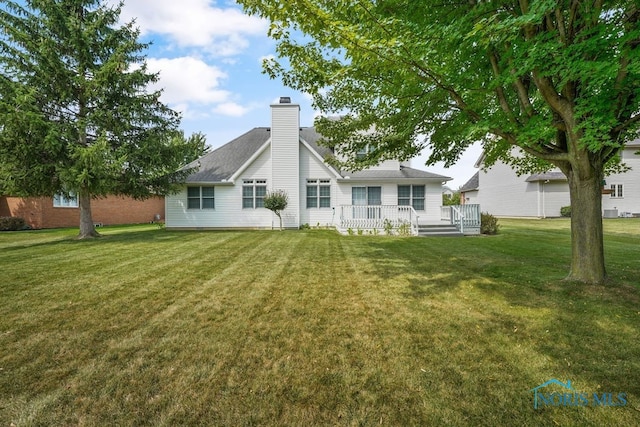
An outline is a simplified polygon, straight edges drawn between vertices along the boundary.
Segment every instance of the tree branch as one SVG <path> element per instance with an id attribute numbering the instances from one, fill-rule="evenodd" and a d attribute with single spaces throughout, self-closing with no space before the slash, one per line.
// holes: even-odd
<path id="1" fill-rule="evenodd" d="M 498 99 L 501 107 L 504 112 L 507 116 L 510 121 L 516 125 L 520 125 L 509 104 L 506 97 L 503 87 L 500 85 L 498 85 L 495 90 Z M 488 53 L 489 58 L 492 68 L 496 80 L 500 78 L 500 71 L 499 67 L 497 54 L 491 49 Z"/>

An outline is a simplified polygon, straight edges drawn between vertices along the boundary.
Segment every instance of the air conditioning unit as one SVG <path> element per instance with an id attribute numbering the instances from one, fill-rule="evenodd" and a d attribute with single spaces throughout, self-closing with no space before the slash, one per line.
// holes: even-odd
<path id="1" fill-rule="evenodd" d="M 616 209 L 605 209 L 604 212 L 603 217 L 606 218 L 617 218 L 618 216 L 618 210 Z"/>

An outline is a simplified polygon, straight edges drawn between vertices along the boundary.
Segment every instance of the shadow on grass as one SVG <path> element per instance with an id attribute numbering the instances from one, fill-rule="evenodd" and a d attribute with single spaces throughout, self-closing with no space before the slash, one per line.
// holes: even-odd
<path id="1" fill-rule="evenodd" d="M 373 273 L 386 281 L 402 281 L 406 283 L 402 294 L 410 305 L 446 307 L 441 314 L 468 323 L 468 330 L 450 332 L 450 342 L 469 339 L 468 345 L 481 347 L 491 355 L 488 359 L 505 360 L 510 365 L 507 369 L 521 384 L 525 392 L 551 378 L 571 379 L 584 392 L 623 392 L 634 398 L 640 397 L 640 385 L 637 375 L 640 370 L 640 341 L 640 292 L 638 286 L 616 276 L 605 286 L 593 286 L 563 281 L 571 260 L 567 241 L 526 240 L 520 235 L 517 239 L 503 236 L 494 240 L 472 239 L 392 239 L 367 242 L 365 252 L 372 259 Z M 473 342 L 473 325 L 485 331 L 483 342 Z M 620 246 L 619 253 L 611 251 L 613 268 L 617 268 L 625 248 Z M 463 354 L 451 354 L 451 364 L 467 364 Z M 429 328 L 446 328 L 448 323 L 444 322 Z M 528 353 L 518 357 L 511 355 L 527 349 Z"/>

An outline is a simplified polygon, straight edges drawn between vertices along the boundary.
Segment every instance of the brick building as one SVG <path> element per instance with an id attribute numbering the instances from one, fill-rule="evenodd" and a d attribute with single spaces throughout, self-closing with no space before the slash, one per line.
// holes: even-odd
<path id="1" fill-rule="evenodd" d="M 22 217 L 28 225 L 33 229 L 68 227 L 79 227 L 79 211 L 76 198 L 53 197 L 24 198 L 16 197 L 0 196 L 0 216 Z M 110 225 L 144 223 L 165 218 L 165 208 L 164 197 L 155 197 L 142 201 L 126 197 L 114 196 L 92 200 L 92 216 L 95 224 Z"/>

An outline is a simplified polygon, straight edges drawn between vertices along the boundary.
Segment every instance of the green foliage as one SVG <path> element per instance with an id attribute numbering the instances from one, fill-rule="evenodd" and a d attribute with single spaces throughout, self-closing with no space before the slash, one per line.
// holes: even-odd
<path id="1" fill-rule="evenodd" d="M 481 226 L 480 230 L 481 234 L 492 235 L 498 234 L 499 228 L 498 219 L 494 216 L 488 213 L 481 213 Z"/>
<path id="2" fill-rule="evenodd" d="M 406 237 L 411 235 L 411 226 L 410 222 L 406 221 L 403 221 L 398 227 L 398 235 Z"/>
<path id="3" fill-rule="evenodd" d="M 386 235 L 391 235 L 393 230 L 393 223 L 387 218 L 386 217 L 383 224 L 383 228 L 384 230 Z"/>
<path id="4" fill-rule="evenodd" d="M 638 135 L 640 123 L 640 11 L 635 1 L 615 0 L 606 2 L 508 1 L 447 2 L 427 0 L 405 2 L 364 0 L 355 3 L 322 0 L 275 2 L 271 0 L 238 0 L 248 12 L 271 20 L 270 34 L 277 44 L 276 51 L 281 60 L 265 60 L 264 71 L 273 78 L 280 77 L 286 85 L 312 95 L 315 108 L 328 114 L 342 114 L 341 119 L 318 118 L 316 127 L 325 138 L 324 143 L 347 158 L 338 165 L 352 171 L 388 159 L 408 160 L 424 148 L 430 149 L 429 165 L 440 161 L 452 166 L 468 146 L 478 141 L 483 142 L 485 167 L 501 159 L 521 172 L 540 172 L 556 166 L 569 178 L 572 191 L 598 181 L 625 143 Z M 578 280 L 592 281 L 594 276 L 604 279 L 604 261 L 601 236 L 597 245 L 576 244 L 571 270 Z M 585 225 L 573 239 L 588 240 L 585 229 L 601 235 L 602 224 L 594 220 L 602 202 L 572 193 L 572 200 L 585 199 L 585 208 L 576 213 Z M 367 148 L 367 155 L 358 159 L 357 153 Z M 590 268 L 579 263 L 589 258 Z"/>
<path id="5" fill-rule="evenodd" d="M 99 0 L 67 0 L 59 2 L 33 1 L 26 2 L 4 1 L 0 7 L 0 31 L 3 35 L 0 45 L 0 113 L 2 120 L 0 135 L 0 156 L 4 164 L 0 168 L 0 193 L 25 196 L 51 196 L 56 193 L 72 191 L 85 197 L 81 198 L 81 209 L 86 208 L 92 198 L 112 194 L 143 198 L 175 191 L 179 182 L 191 171 L 179 169 L 205 151 L 204 139 L 200 133 L 186 139 L 178 130 L 180 116 L 159 101 L 160 92 L 148 90 L 149 86 L 158 81 L 158 75 L 149 73 L 144 62 L 144 52 L 149 45 L 138 42 L 139 31 L 133 23 L 119 24 L 120 5 L 112 7 Z"/>
<path id="6" fill-rule="evenodd" d="M 517 166 L 534 170 L 548 168 L 572 149 L 566 138 L 574 138 L 567 125 L 576 122 L 581 143 L 575 147 L 610 158 L 636 129 L 640 98 L 637 40 L 640 34 L 639 13 L 633 2 L 615 1 L 596 6 L 586 3 L 535 2 L 535 8 L 519 1 L 443 3 L 433 0 L 406 3 L 363 1 L 356 3 L 319 0 L 282 4 L 268 0 L 239 0 L 247 11 L 271 19 L 270 35 L 277 41 L 277 53 L 285 61 L 271 60 L 265 62 L 265 72 L 272 77 L 281 77 L 286 85 L 312 94 L 317 108 L 328 113 L 351 112 L 339 120 L 319 119 L 318 126 L 329 144 L 350 155 L 349 166 L 361 167 L 388 158 L 409 158 L 426 144 L 432 151 L 430 162 L 442 161 L 452 165 L 467 146 L 478 140 L 486 142 L 487 162 L 508 156 L 511 145 L 520 146 L 532 156 Z M 374 148 L 364 159 L 355 159 L 355 153 L 367 146 Z M 423 141 L 419 135 L 430 135 L 429 141 Z M 296 37 L 297 30 L 310 37 Z"/>
<path id="7" fill-rule="evenodd" d="M 448 194 L 443 194 L 443 201 L 442 199 L 443 206 L 449 206 L 454 205 L 452 206 L 460 205 L 460 193 L 457 191 L 450 195 Z"/>
<path id="8" fill-rule="evenodd" d="M 560 208 L 560 212 L 561 216 L 566 217 L 571 217 L 571 206 L 564 206 Z"/>
<path id="9" fill-rule="evenodd" d="M 14 231 L 23 230 L 27 228 L 26 224 L 24 219 L 20 217 L 0 217 L 0 231 Z"/>
<path id="10" fill-rule="evenodd" d="M 287 193 L 283 190 L 276 190 L 266 194 L 264 198 L 264 207 L 270 210 L 275 213 L 278 217 L 280 222 L 280 230 L 282 230 L 282 222 L 281 211 L 287 208 L 288 202 L 288 197 Z"/>

